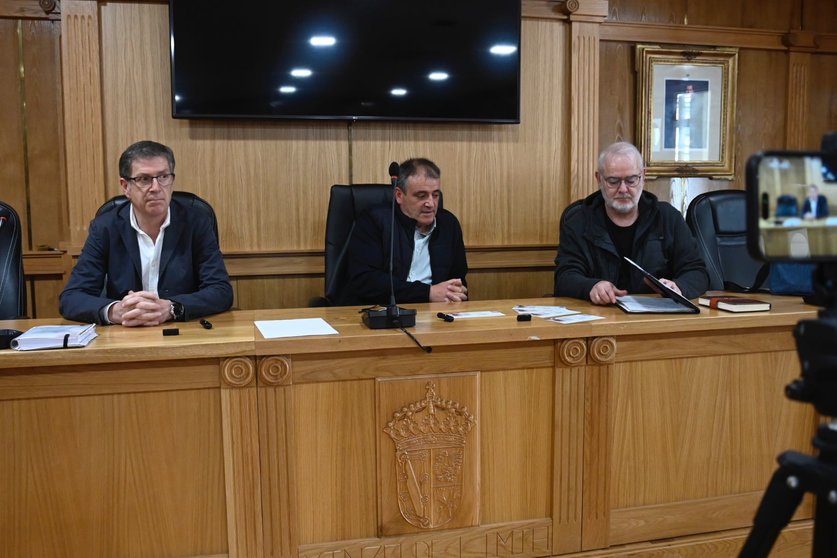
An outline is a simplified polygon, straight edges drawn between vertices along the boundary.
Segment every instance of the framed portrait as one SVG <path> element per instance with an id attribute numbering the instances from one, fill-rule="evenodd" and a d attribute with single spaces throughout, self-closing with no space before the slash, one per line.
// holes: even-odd
<path id="1" fill-rule="evenodd" d="M 738 50 L 733 48 L 717 48 L 698 50 L 689 50 L 638 44 L 636 53 L 637 81 L 637 129 L 638 145 L 646 163 L 646 174 L 650 177 L 662 176 L 732 178 L 734 171 L 734 157 L 733 140 Z"/>

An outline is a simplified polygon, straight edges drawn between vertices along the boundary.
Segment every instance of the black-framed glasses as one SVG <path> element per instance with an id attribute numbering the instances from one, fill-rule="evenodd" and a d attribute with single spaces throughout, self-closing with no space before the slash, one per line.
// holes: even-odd
<path id="1" fill-rule="evenodd" d="M 175 173 L 165 173 L 155 176 L 140 175 L 135 177 L 128 177 L 127 180 L 131 181 L 139 188 L 144 190 L 150 188 L 154 180 L 162 187 L 169 187 L 174 181 L 175 177 Z"/>
<path id="2" fill-rule="evenodd" d="M 641 179 L 641 175 L 628 175 L 630 176 L 620 177 L 613 176 L 605 177 L 604 180 L 608 187 L 612 189 L 617 189 L 624 183 L 627 187 L 631 188 L 635 187 L 640 183 Z"/>

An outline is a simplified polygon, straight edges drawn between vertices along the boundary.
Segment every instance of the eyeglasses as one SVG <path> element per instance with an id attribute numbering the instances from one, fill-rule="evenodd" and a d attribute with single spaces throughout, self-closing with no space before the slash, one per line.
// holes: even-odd
<path id="1" fill-rule="evenodd" d="M 614 177 L 616 176 L 605 177 L 604 180 L 608 187 L 612 189 L 618 189 L 623 182 L 628 188 L 632 188 L 637 186 L 641 180 L 641 175 L 630 175 L 625 177 Z"/>
<path id="2" fill-rule="evenodd" d="M 127 180 L 131 181 L 138 187 L 143 190 L 150 188 L 154 180 L 162 187 L 167 187 L 171 185 L 175 178 L 175 173 L 165 173 L 155 176 L 150 176 L 142 175 L 134 177 L 128 177 Z"/>

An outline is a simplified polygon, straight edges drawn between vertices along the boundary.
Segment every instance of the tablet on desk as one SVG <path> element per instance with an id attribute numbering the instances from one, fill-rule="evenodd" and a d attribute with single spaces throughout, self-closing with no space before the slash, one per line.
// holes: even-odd
<path id="1" fill-rule="evenodd" d="M 664 299 L 628 296 L 624 297 L 617 297 L 617 305 L 628 313 L 700 313 L 699 307 L 683 296 L 665 285 L 658 279 L 629 258 L 623 258 L 641 272 L 651 283 L 653 287 Z"/>

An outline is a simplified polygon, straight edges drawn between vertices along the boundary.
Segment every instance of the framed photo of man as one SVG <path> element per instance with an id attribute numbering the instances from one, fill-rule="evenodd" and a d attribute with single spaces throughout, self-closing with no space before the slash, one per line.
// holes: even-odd
<path id="1" fill-rule="evenodd" d="M 646 163 L 647 176 L 695 176 L 731 179 L 734 171 L 734 156 L 732 133 L 734 128 L 737 67 L 737 48 L 721 48 L 688 50 L 639 44 L 636 49 L 638 144 Z"/>

